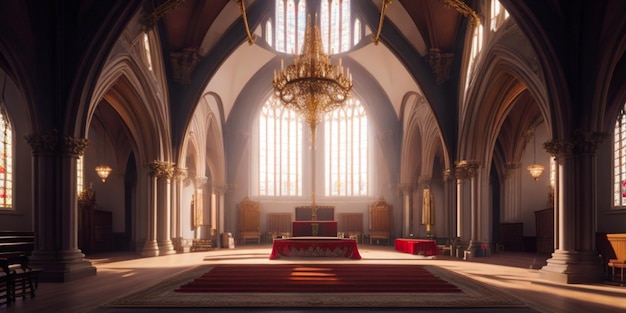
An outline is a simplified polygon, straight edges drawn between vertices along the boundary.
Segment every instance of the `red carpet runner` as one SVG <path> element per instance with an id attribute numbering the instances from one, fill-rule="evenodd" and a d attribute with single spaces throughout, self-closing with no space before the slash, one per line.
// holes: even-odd
<path id="1" fill-rule="evenodd" d="M 459 288 L 452 284 L 435 276 L 422 266 L 416 265 L 385 265 L 363 264 L 326 264 L 304 265 L 291 264 L 259 265 L 242 264 L 238 265 L 217 265 L 202 276 L 176 289 L 177 292 L 345 292 L 461 292 Z"/>

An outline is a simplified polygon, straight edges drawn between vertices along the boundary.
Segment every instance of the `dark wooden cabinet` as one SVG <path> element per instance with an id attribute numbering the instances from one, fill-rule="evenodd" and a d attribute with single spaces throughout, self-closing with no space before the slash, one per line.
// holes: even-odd
<path id="1" fill-rule="evenodd" d="M 505 251 L 523 251 L 524 249 L 523 227 L 523 223 L 501 223 L 499 229 L 499 234 L 500 242 L 502 246 Z"/>
<path id="2" fill-rule="evenodd" d="M 554 212 L 553 208 L 548 208 L 543 210 L 535 211 L 536 231 L 536 239 L 537 253 L 542 254 L 551 254 L 554 250 Z"/>

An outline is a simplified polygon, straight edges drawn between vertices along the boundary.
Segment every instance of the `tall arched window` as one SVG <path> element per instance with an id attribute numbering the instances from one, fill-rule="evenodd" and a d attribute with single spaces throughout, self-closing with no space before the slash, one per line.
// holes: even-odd
<path id="1" fill-rule="evenodd" d="M 0 103 L 0 209 L 12 209 L 13 199 L 13 165 L 12 161 L 13 155 L 13 141 L 12 126 L 5 108 L 4 98 L 2 99 L 2 103 Z"/>
<path id="2" fill-rule="evenodd" d="M 465 83 L 465 91 L 467 91 L 469 86 L 470 81 L 472 77 L 472 72 L 475 65 L 476 60 L 477 60 L 483 45 L 483 27 L 481 23 L 474 28 L 472 38 L 471 47 L 468 64 L 466 72 Z"/>
<path id="3" fill-rule="evenodd" d="M 324 47 L 328 54 L 334 54 L 348 51 L 351 48 L 358 43 L 361 38 L 361 22 L 357 19 L 352 20 L 351 15 L 351 0 L 323 0 L 316 12 L 319 12 L 320 28 Z M 306 0 L 275 0 L 275 15 L 274 19 L 275 23 L 273 29 L 270 18 L 266 23 L 265 40 L 277 51 L 291 54 L 300 52 L 302 48 L 307 16 Z M 275 32 L 271 32 L 272 28 Z"/>
<path id="4" fill-rule="evenodd" d="M 626 103 L 620 112 L 620 113 L 616 122 L 614 133 L 614 166 L 613 168 L 614 172 L 614 207 L 626 207 Z"/>
<path id="5" fill-rule="evenodd" d="M 284 107 L 276 97 L 270 96 L 262 108 L 259 119 L 258 154 L 258 163 L 259 174 L 257 194 L 261 196 L 302 196 L 302 122 L 295 112 Z"/>
<path id="6" fill-rule="evenodd" d="M 357 99 L 350 98 L 344 106 L 326 115 L 324 128 L 325 156 L 325 196 L 366 196 L 368 189 L 368 161 L 368 126 L 366 112 Z"/>
<path id="7" fill-rule="evenodd" d="M 490 29 L 494 32 L 496 32 L 499 27 L 504 23 L 509 16 L 509 15 L 508 11 L 504 8 L 498 0 L 492 0 L 491 5 L 491 22 Z"/>

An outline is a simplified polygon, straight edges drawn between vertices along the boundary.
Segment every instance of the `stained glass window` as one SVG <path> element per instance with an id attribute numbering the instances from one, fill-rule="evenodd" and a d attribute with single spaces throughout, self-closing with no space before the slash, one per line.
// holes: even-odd
<path id="1" fill-rule="evenodd" d="M 13 199 L 13 183 L 12 144 L 13 140 L 12 127 L 8 116 L 4 107 L 4 103 L 0 103 L 0 108 L 0 209 L 12 209 Z"/>
<path id="2" fill-rule="evenodd" d="M 614 133 L 614 203 L 614 207 L 622 207 L 626 206 L 626 103 L 624 107 L 621 111 L 616 123 Z"/>

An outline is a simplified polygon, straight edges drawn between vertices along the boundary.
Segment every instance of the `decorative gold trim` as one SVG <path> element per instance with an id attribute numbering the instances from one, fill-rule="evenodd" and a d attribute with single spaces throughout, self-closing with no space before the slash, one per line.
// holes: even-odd
<path id="1" fill-rule="evenodd" d="M 455 10 L 463 15 L 468 18 L 473 26 L 477 26 L 481 24 L 480 19 L 475 11 L 470 8 L 467 4 L 461 0 L 443 0 L 443 4 L 447 6 L 455 9 Z"/>
<path id="2" fill-rule="evenodd" d="M 159 20 L 161 18 L 168 12 L 174 9 L 185 2 L 185 0 L 169 0 L 157 7 L 153 12 L 149 13 L 145 12 L 140 15 L 139 23 L 141 26 L 141 30 L 146 33 L 152 29 L 156 24 Z"/>
<path id="3" fill-rule="evenodd" d="M 392 4 L 392 0 L 383 0 L 383 2 L 381 6 L 381 12 L 380 16 L 379 23 L 376 35 L 373 37 L 373 41 L 375 45 L 378 45 L 380 38 L 381 33 L 384 19 L 385 11 L 388 5 Z"/>
<path id="4" fill-rule="evenodd" d="M 246 31 L 248 42 L 249 45 L 253 45 L 255 41 L 256 37 L 254 34 L 252 34 L 249 27 L 245 5 L 245 0 L 234 0 L 239 4 L 242 15 L 242 16 L 244 24 Z"/>

